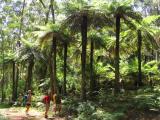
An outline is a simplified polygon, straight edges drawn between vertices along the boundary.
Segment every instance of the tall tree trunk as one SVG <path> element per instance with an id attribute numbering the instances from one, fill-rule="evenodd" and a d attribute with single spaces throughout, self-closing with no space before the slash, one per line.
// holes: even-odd
<path id="1" fill-rule="evenodd" d="M 142 40 L 141 31 L 139 30 L 137 31 L 138 37 L 138 80 L 136 86 L 137 87 L 141 86 L 142 84 L 142 78 L 141 65 L 141 54 Z"/>
<path id="2" fill-rule="evenodd" d="M 51 1 L 49 7 L 48 12 L 47 10 L 45 14 L 46 14 L 45 24 L 49 23 L 48 22 L 49 15 L 51 7 Z M 43 1 L 41 0 L 39 0 L 42 5 L 45 10 L 46 8 L 46 7 Z"/>
<path id="3" fill-rule="evenodd" d="M 15 90 L 15 85 L 16 87 L 15 78 L 15 65 L 16 67 L 15 61 L 13 61 L 12 68 L 12 75 L 13 73 L 12 78 L 12 101 L 16 101 L 16 98 L 15 95 L 16 97 L 15 93 L 16 95 Z"/>
<path id="4" fill-rule="evenodd" d="M 87 39 L 87 16 L 84 15 L 82 20 L 81 27 L 82 42 L 82 57 L 81 55 L 82 59 L 81 57 L 82 63 L 81 62 L 82 65 L 82 78 L 81 85 L 81 89 L 82 95 L 81 93 L 82 100 L 86 101 L 86 53 Z"/>
<path id="5" fill-rule="evenodd" d="M 39 77 L 38 77 L 40 81 L 39 80 L 40 85 L 43 81 L 41 80 L 44 79 L 46 75 L 47 71 L 47 67 L 46 62 L 45 64 L 42 60 L 41 64 L 42 64 L 40 68 L 40 72 Z M 51 1 L 50 3 L 49 8 L 47 12 L 44 14 L 46 14 L 45 25 L 48 23 L 48 20 L 51 7 Z M 51 64 L 51 60 L 52 56 L 51 58 L 52 54 L 52 52 L 49 59 L 48 58 L 49 62 L 49 65 L 50 67 L 51 66 L 50 68 L 49 66 L 49 70 L 50 73 L 53 73 L 51 69 L 53 68 L 52 65 Z M 41 0 L 39 0 L 41 3 L 44 9 L 46 9 L 46 7 L 43 1 Z M 51 75 L 50 74 L 50 79 L 52 79 Z M 51 88 L 52 88 L 52 87 L 51 86 Z"/>
<path id="6" fill-rule="evenodd" d="M 53 94 L 54 90 L 54 81 L 53 70 L 53 66 L 52 57 L 54 56 L 50 55 L 49 58 L 49 66 L 50 80 L 50 86 L 52 94 Z"/>
<path id="7" fill-rule="evenodd" d="M 1 82 L 1 89 L 2 87 L 1 92 L 1 102 L 4 102 L 4 95 L 5 97 L 4 92 L 4 77 L 2 77 Z"/>
<path id="8" fill-rule="evenodd" d="M 16 67 L 16 73 L 15 78 L 16 76 L 15 83 L 15 89 L 14 87 L 15 91 L 15 97 L 17 100 L 18 94 L 18 89 L 19 77 L 19 64 L 17 62 Z"/>
<path id="9" fill-rule="evenodd" d="M 23 20 L 24 10 L 25 4 L 25 0 L 23 2 L 23 4 L 21 14 L 20 24 L 19 33 L 19 40 L 17 42 L 17 46 L 20 47 L 21 45 L 20 41 L 21 37 L 22 30 Z"/>
<path id="10" fill-rule="evenodd" d="M 48 22 L 49 15 L 50 9 L 50 5 L 49 8 L 48 12 L 46 12 L 46 17 L 45 24 L 49 23 Z"/>
<path id="11" fill-rule="evenodd" d="M 57 82 L 56 69 L 56 57 L 57 49 L 56 51 L 57 45 L 57 41 L 55 37 L 53 37 L 53 70 L 54 84 L 54 91 L 57 92 L 57 86 L 58 88 L 57 84 L 58 86 Z"/>
<path id="12" fill-rule="evenodd" d="M 55 23 L 55 15 L 53 6 L 54 0 L 50 0 L 51 6 L 52 19 L 53 23 Z"/>
<path id="13" fill-rule="evenodd" d="M 67 94 L 66 89 L 66 79 L 67 65 L 67 43 L 65 43 L 64 46 L 64 77 L 63 90 L 63 94 L 66 95 Z"/>
<path id="14" fill-rule="evenodd" d="M 90 51 L 90 94 L 92 98 L 93 94 L 94 90 L 95 91 L 96 86 L 96 82 L 93 75 L 93 69 L 94 71 L 93 62 L 94 48 L 94 42 L 95 41 L 91 40 L 91 43 L 90 48 L 91 46 Z"/>
<path id="15" fill-rule="evenodd" d="M 52 93 L 53 95 L 53 92 L 57 92 L 56 89 L 56 51 L 57 53 L 56 49 L 56 45 L 57 47 L 56 42 L 56 38 L 53 36 L 51 48 L 51 51 L 49 61 L 50 67 L 49 65 L 50 77 L 50 81 L 51 85 L 50 83 L 51 87 Z"/>
<path id="16" fill-rule="evenodd" d="M 24 93 L 27 92 L 28 86 L 28 79 L 26 79 L 24 89 Z"/>
<path id="17" fill-rule="evenodd" d="M 26 0 L 23 0 L 23 4 L 21 14 L 20 18 L 21 17 L 20 21 L 19 34 L 19 40 L 17 42 L 17 48 L 18 50 L 21 46 L 21 43 L 20 43 L 22 31 L 23 23 L 23 17 L 24 13 L 25 3 Z M 17 94 L 18 91 L 18 87 L 19 77 L 19 69 L 18 65 L 19 67 L 18 63 L 14 66 L 16 66 L 15 71 L 15 98 L 17 99 L 18 94 L 17 96 L 18 92 Z"/>
<path id="18" fill-rule="evenodd" d="M 120 17 L 118 14 L 116 17 L 116 40 L 115 55 L 115 93 L 118 93 L 120 91 L 119 84 L 119 73 L 120 75 L 119 70 L 119 48 L 120 44 L 119 40 L 120 36 Z"/>
<path id="19" fill-rule="evenodd" d="M 2 47 L 2 61 L 3 59 L 2 68 L 2 73 L 1 86 L 1 102 L 4 102 L 5 97 L 4 88 L 5 84 L 4 77 L 4 43 L 3 32 L 1 30 L 2 45 L 1 43 Z"/>
<path id="20" fill-rule="evenodd" d="M 56 46 L 57 41 L 56 43 L 56 38 L 57 37 L 53 36 L 52 41 L 51 52 L 51 56 L 50 54 L 51 58 L 49 58 L 50 60 L 50 64 L 51 64 L 50 68 L 50 72 L 51 84 L 52 93 L 51 93 L 52 95 L 54 91 L 54 93 L 57 92 L 56 89 L 57 91 L 56 86 L 56 78 L 57 80 L 56 71 L 56 51 L 57 53 L 56 48 L 57 44 Z M 52 19 L 53 25 L 55 23 L 55 19 L 54 12 L 53 4 L 54 0 L 50 0 L 51 9 Z M 52 60 L 52 56 L 53 58 L 53 63 Z"/>
<path id="21" fill-rule="evenodd" d="M 39 69 L 38 80 L 39 80 L 39 84 L 43 83 L 43 81 L 46 75 L 47 71 L 47 64 L 42 61 L 40 61 L 41 63 L 41 65 Z M 50 65 L 50 64 L 49 63 L 49 65 Z"/>
<path id="22" fill-rule="evenodd" d="M 4 80 L 4 76 L 2 76 L 1 83 L 1 89 L 2 87 L 1 92 L 1 102 L 4 102 L 5 97 L 4 88 L 5 84 Z M 3 72 L 3 71 L 2 70 L 2 72 Z"/>
<path id="23" fill-rule="evenodd" d="M 27 79 L 28 83 L 27 90 L 31 90 L 32 86 L 32 73 L 34 65 L 34 59 L 32 57 L 29 61 L 28 69 L 28 73 L 27 76 L 28 74 Z"/>

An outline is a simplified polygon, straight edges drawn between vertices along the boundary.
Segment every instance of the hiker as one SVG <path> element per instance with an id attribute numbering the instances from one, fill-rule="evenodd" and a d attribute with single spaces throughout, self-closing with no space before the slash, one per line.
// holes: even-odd
<path id="1" fill-rule="evenodd" d="M 27 98 L 27 92 L 26 92 L 23 97 L 23 107 L 26 106 Z"/>
<path id="2" fill-rule="evenodd" d="M 23 100 L 23 96 L 20 92 L 18 99 L 18 105 L 21 106 L 22 106 Z"/>
<path id="3" fill-rule="evenodd" d="M 45 96 L 43 98 L 43 102 L 45 105 L 45 118 L 48 118 L 48 113 L 50 106 L 50 92 L 47 91 L 45 94 Z"/>
<path id="4" fill-rule="evenodd" d="M 61 111 L 62 107 L 61 102 L 61 98 L 60 93 L 54 93 L 53 98 L 53 102 L 54 106 L 53 111 L 55 112 L 55 116 L 57 111 L 58 111 L 58 115 Z"/>
<path id="5" fill-rule="evenodd" d="M 30 115 L 28 113 L 31 106 L 31 102 L 32 94 L 31 90 L 28 90 L 27 98 L 26 105 L 26 115 Z"/>

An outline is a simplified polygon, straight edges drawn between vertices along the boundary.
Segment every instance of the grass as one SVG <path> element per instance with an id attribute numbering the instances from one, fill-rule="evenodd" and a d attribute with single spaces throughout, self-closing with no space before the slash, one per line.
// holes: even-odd
<path id="1" fill-rule="evenodd" d="M 3 103 L 1 104 L 0 105 L 0 109 L 6 108 L 10 108 L 11 106 L 7 104 Z"/>

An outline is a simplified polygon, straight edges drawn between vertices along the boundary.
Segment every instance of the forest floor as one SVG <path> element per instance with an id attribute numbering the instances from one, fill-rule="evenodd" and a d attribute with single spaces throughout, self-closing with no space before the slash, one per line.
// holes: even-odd
<path id="1" fill-rule="evenodd" d="M 150 111 L 144 111 L 130 110 L 127 114 L 125 119 L 123 120 L 160 120 L 160 113 L 157 111 L 152 110 Z"/>
<path id="2" fill-rule="evenodd" d="M 2 108 L 4 109 L 0 109 L 0 114 L 4 116 L 3 117 L 7 119 L 8 120 L 67 120 L 63 117 L 56 116 L 52 117 L 47 118 L 49 119 L 44 118 L 44 113 L 38 111 L 34 109 L 31 109 L 30 114 L 27 116 L 25 113 L 25 109 L 23 108 Z M 160 120 L 160 114 L 156 112 L 152 111 L 153 112 L 144 112 L 144 111 L 140 113 L 141 112 L 135 111 L 129 111 L 127 115 L 124 119 L 125 120 Z M 0 119 L 1 120 L 1 117 Z"/>
<path id="3" fill-rule="evenodd" d="M 50 117 L 53 115 L 49 115 L 49 118 L 48 119 L 44 118 L 44 113 L 42 112 L 40 112 L 35 109 L 31 108 L 30 113 L 29 111 L 29 115 L 27 115 L 25 114 L 25 110 L 24 108 L 16 107 L 17 108 L 13 107 L 11 108 L 6 108 L 0 109 L 0 114 L 4 116 L 3 117 L 7 119 L 8 120 L 65 120 L 65 118 L 63 117 L 61 117 L 57 115 L 53 117 Z"/>

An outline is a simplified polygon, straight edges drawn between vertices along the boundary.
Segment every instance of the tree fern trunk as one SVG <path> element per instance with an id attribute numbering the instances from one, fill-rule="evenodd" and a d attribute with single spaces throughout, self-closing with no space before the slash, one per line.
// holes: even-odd
<path id="1" fill-rule="evenodd" d="M 66 95 L 67 91 L 66 93 L 66 79 L 67 65 L 67 43 L 65 43 L 64 46 L 64 77 L 63 90 L 64 95 Z"/>
<path id="2" fill-rule="evenodd" d="M 28 88 L 28 79 L 26 79 L 24 88 L 24 92 L 26 92 Z"/>
<path id="3" fill-rule="evenodd" d="M 55 15 L 53 6 L 54 2 L 54 0 L 50 0 L 51 7 L 52 19 L 53 23 L 55 23 Z"/>
<path id="4" fill-rule="evenodd" d="M 4 102 L 4 95 L 5 97 L 4 92 L 4 77 L 2 77 L 1 82 L 1 102 Z"/>
<path id="5" fill-rule="evenodd" d="M 50 55 L 49 58 L 49 66 L 50 80 L 50 87 L 52 91 L 53 93 L 54 91 L 54 81 L 53 70 L 53 66 L 52 57 L 54 56 Z"/>
<path id="6" fill-rule="evenodd" d="M 41 67 L 40 65 L 39 72 L 38 76 L 39 84 L 41 84 L 45 81 L 43 81 L 45 78 L 47 71 L 47 67 L 48 67 L 46 63 L 42 61 L 40 61 Z M 49 63 L 49 65 L 50 65 L 50 64 Z"/>
<path id="7" fill-rule="evenodd" d="M 12 72 L 13 70 L 12 75 L 13 73 L 12 78 L 12 101 L 16 101 L 15 94 L 15 61 L 13 61 L 13 65 L 12 63 L 13 67 L 12 70 L 13 68 Z"/>
<path id="8" fill-rule="evenodd" d="M 34 59 L 32 57 L 29 61 L 28 70 L 28 74 L 27 79 L 28 83 L 27 90 L 31 90 L 32 86 L 31 88 L 32 84 L 32 73 L 34 65 Z"/>
<path id="9" fill-rule="evenodd" d="M 15 78 L 16 76 L 15 83 L 15 96 L 16 100 L 17 98 L 18 94 L 17 96 L 18 92 L 17 94 L 18 90 L 18 86 L 19 78 L 19 71 L 18 62 L 16 65 L 16 73 Z"/>
<path id="10" fill-rule="evenodd" d="M 94 90 L 95 91 L 96 84 L 93 74 L 93 69 L 94 71 L 93 65 L 93 61 L 94 47 L 94 42 L 95 41 L 91 40 L 91 44 L 90 47 L 91 45 L 90 50 L 90 94 L 92 98 L 93 94 Z"/>
<path id="11" fill-rule="evenodd" d="M 51 51 L 49 58 L 49 65 L 50 77 L 50 81 L 51 85 L 50 83 L 52 92 L 53 95 L 53 92 L 57 92 L 56 89 L 57 91 L 56 87 L 57 88 L 56 84 L 57 86 L 56 81 L 57 81 L 56 70 L 56 52 L 57 54 L 56 45 L 57 47 L 56 42 L 56 38 L 53 36 L 52 42 Z"/>
<path id="12" fill-rule="evenodd" d="M 119 44 L 120 32 L 120 17 L 118 14 L 116 17 L 116 40 L 115 55 L 115 93 L 118 93 L 120 91 L 119 88 L 119 48 L 120 44 L 119 46 L 120 42 Z"/>
<path id="13" fill-rule="evenodd" d="M 57 82 L 56 69 L 56 58 L 57 50 L 56 49 L 57 45 L 56 38 L 54 38 L 53 41 L 53 70 L 54 84 L 54 91 L 57 92 Z"/>
<path id="14" fill-rule="evenodd" d="M 2 44 L 1 42 L 2 46 L 2 61 L 3 59 L 2 68 L 2 73 L 1 86 L 1 102 L 4 102 L 5 97 L 4 90 L 5 83 L 4 78 L 4 68 L 5 70 L 4 61 L 4 40 L 2 36 Z M 2 33 L 1 35 L 3 35 Z"/>
<path id="15" fill-rule="evenodd" d="M 141 31 L 139 30 L 137 31 L 138 37 L 138 80 L 136 86 L 137 87 L 141 86 L 142 84 L 142 78 L 141 65 L 141 54 L 142 40 Z"/>
<path id="16" fill-rule="evenodd" d="M 82 64 L 82 78 L 81 85 L 81 89 L 82 95 L 81 93 L 82 100 L 86 101 L 86 53 L 87 39 L 87 16 L 84 15 L 82 19 L 81 29 L 82 41 L 82 54 L 81 58 L 82 62 L 81 60 Z"/>

